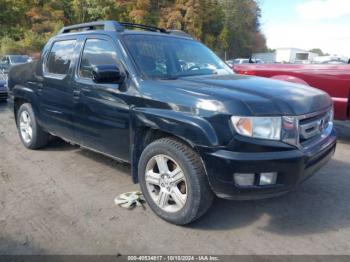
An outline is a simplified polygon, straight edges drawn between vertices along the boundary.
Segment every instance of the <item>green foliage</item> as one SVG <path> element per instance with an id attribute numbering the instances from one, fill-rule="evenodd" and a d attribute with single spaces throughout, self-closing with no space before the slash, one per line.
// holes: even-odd
<path id="1" fill-rule="evenodd" d="M 308 51 L 311 52 L 318 54 L 320 56 L 324 56 L 325 55 L 321 49 L 319 48 L 314 48 Z"/>
<path id="2" fill-rule="evenodd" d="M 0 53 L 3 54 L 9 54 L 18 53 L 22 54 L 22 50 L 23 51 L 19 41 L 16 41 L 8 37 L 3 37 L 0 41 Z"/>
<path id="3" fill-rule="evenodd" d="M 222 57 L 226 54 L 228 58 L 241 56 L 248 57 L 254 51 L 266 51 L 266 43 L 264 35 L 260 31 L 260 10 L 256 0 L 31 0 L 0 0 L 0 5 L 3 9 L 0 13 L 0 53 L 30 53 L 40 51 L 50 36 L 54 34 L 64 25 L 107 19 L 153 25 L 167 28 L 184 30 L 210 47 Z"/>
<path id="4" fill-rule="evenodd" d="M 0 53 L 3 54 L 30 54 L 35 53 L 41 50 L 47 41 L 48 39 L 43 34 L 39 34 L 35 32 L 31 31 L 27 31 L 26 33 L 25 31 L 23 38 L 19 41 L 17 41 L 8 37 L 3 37 L 0 41 Z"/>

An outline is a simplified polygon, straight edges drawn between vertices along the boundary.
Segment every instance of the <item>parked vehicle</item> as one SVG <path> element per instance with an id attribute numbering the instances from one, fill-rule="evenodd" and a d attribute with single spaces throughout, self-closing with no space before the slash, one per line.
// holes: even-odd
<path id="1" fill-rule="evenodd" d="M 249 64 L 250 62 L 249 63 L 249 58 L 239 58 L 231 60 L 232 62 L 232 64 Z"/>
<path id="2" fill-rule="evenodd" d="M 334 104 L 335 118 L 339 120 L 350 120 L 350 65 L 314 64 L 303 65 L 289 64 L 265 64 L 263 65 L 235 65 L 233 69 L 238 74 L 261 76 L 279 80 L 311 86 L 322 90 L 328 93 L 332 98 Z"/>
<path id="3" fill-rule="evenodd" d="M 260 59 L 256 59 L 248 58 L 249 59 L 243 58 L 236 58 L 238 59 L 228 60 L 225 62 L 231 67 L 232 67 L 236 64 L 261 64 L 265 62 Z"/>
<path id="4" fill-rule="evenodd" d="M 261 78 L 242 76 L 234 74 L 231 69 L 204 45 L 181 33 L 143 25 L 105 21 L 70 26 L 64 28 L 46 44 L 39 61 L 11 68 L 9 75 L 10 105 L 14 112 L 20 138 L 25 147 L 35 149 L 46 146 L 50 135 L 58 136 L 86 148 L 126 162 L 130 162 L 133 181 L 139 183 L 144 196 L 152 210 L 163 219 L 176 224 L 187 224 L 203 215 L 211 206 L 214 196 L 230 199 L 261 199 L 286 193 L 312 175 L 332 157 L 336 144 L 336 137 L 332 121 L 332 101 L 327 94 L 317 89 Z M 140 28 L 145 30 L 126 30 Z"/>
<path id="5" fill-rule="evenodd" d="M 331 60 L 327 60 L 329 61 L 324 61 L 320 64 L 329 64 L 342 65 L 347 64 L 347 63 L 343 61 Z"/>
<path id="6" fill-rule="evenodd" d="M 7 75 L 3 73 L 2 72 L 0 69 L 0 102 L 6 101 L 7 99 L 8 94 L 7 93 Z"/>
<path id="7" fill-rule="evenodd" d="M 12 66 L 25 63 L 30 62 L 32 61 L 30 57 L 26 55 L 4 55 L 0 60 L 0 70 L 2 70 L 5 72 L 3 73 L 8 73 L 9 70 Z"/>

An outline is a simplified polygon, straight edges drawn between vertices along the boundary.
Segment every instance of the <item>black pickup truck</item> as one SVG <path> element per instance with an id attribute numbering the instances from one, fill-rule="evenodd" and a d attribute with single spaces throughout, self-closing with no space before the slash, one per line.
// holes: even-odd
<path id="1" fill-rule="evenodd" d="M 333 126 L 332 101 L 326 93 L 310 87 L 256 77 L 237 75 L 209 49 L 183 32 L 167 30 L 149 26 L 111 21 L 103 21 L 65 27 L 49 41 L 43 50 L 39 61 L 13 67 L 9 74 L 9 103 L 14 112 L 20 138 L 26 148 L 37 149 L 45 146 L 52 135 L 113 158 L 130 163 L 133 182 L 138 183 L 151 209 L 162 218 L 176 224 L 187 224 L 204 214 L 212 204 L 214 196 L 230 199 L 259 199 L 275 196 L 289 191 L 313 174 L 331 158 L 336 148 L 336 136 Z"/>

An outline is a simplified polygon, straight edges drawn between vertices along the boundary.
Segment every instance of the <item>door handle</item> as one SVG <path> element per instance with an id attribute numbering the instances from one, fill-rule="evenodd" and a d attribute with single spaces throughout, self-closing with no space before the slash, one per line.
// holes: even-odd
<path id="1" fill-rule="evenodd" d="M 73 98 L 75 99 L 79 99 L 80 97 L 80 95 L 81 91 L 79 90 L 74 90 L 73 93 Z"/>

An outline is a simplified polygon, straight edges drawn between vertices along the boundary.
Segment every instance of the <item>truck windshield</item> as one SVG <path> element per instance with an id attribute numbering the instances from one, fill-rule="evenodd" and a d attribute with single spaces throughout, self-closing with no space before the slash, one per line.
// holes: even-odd
<path id="1" fill-rule="evenodd" d="M 149 35 L 125 35 L 123 40 L 127 48 L 135 62 L 138 68 L 143 74 L 149 78 L 168 79 L 175 79 L 180 77 L 206 75 L 225 74 L 233 74 L 232 70 L 208 48 L 202 44 L 196 41 L 188 39 L 183 39 L 175 37 L 168 37 Z"/>

